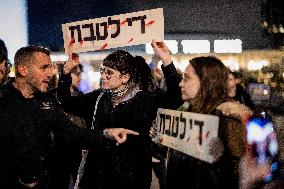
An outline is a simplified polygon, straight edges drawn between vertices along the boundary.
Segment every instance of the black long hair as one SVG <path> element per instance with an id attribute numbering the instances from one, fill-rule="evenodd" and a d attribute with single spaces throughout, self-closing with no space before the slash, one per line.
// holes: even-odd
<path id="1" fill-rule="evenodd" d="M 140 89 L 144 91 L 152 91 L 154 88 L 153 78 L 152 74 L 151 69 L 146 62 L 144 58 L 140 56 L 135 56 L 137 57 L 134 57 L 133 61 L 135 73 L 134 82 L 139 85 Z"/>

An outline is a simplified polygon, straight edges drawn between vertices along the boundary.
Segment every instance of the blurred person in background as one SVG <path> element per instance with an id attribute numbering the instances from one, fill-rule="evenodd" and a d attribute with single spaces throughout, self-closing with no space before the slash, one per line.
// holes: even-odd
<path id="1" fill-rule="evenodd" d="M 0 87 L 5 84 L 8 80 L 10 71 L 10 69 L 12 66 L 12 65 L 9 60 L 8 57 L 8 53 L 7 48 L 3 40 L 1 38 L 0 40 Z"/>
<path id="2" fill-rule="evenodd" d="M 252 101 L 250 96 L 244 89 L 240 83 L 240 80 L 237 73 L 235 72 L 229 71 L 228 78 L 228 93 L 229 97 L 231 97 L 242 104 L 246 105 L 247 106 L 253 110 L 254 110 L 255 107 L 253 101 Z"/>
<path id="3" fill-rule="evenodd" d="M 83 66 L 80 64 L 74 68 L 71 72 L 72 83 L 71 86 L 70 91 L 71 89 L 71 95 L 74 96 L 82 95 L 83 94 L 80 90 L 79 85 L 80 87 L 80 83 L 82 79 Z"/>
<path id="4" fill-rule="evenodd" d="M 164 91 L 166 91 L 167 87 L 166 86 L 164 75 L 161 69 L 158 68 L 158 63 L 160 60 L 160 59 L 155 53 L 152 57 L 152 59 L 150 63 L 149 62 L 149 66 L 151 70 L 153 78 L 154 85 L 159 88 L 163 90 Z"/>
<path id="5" fill-rule="evenodd" d="M 244 136 L 245 128 L 243 122 L 246 118 L 252 114 L 251 110 L 245 106 L 228 99 L 228 91 L 227 84 L 228 70 L 220 60 L 214 57 L 198 57 L 191 60 L 184 73 L 184 77 L 180 83 L 182 99 L 188 103 L 186 107 L 189 112 L 215 115 L 219 116 L 219 123 L 218 138 L 209 144 L 209 153 L 214 157 L 215 162 L 210 164 L 175 150 L 170 155 L 167 167 L 166 188 L 169 189 L 181 188 L 200 189 L 204 189 L 208 188 L 215 189 L 219 189 L 238 188 L 238 166 L 240 159 L 244 154 L 245 150 L 245 140 Z"/>

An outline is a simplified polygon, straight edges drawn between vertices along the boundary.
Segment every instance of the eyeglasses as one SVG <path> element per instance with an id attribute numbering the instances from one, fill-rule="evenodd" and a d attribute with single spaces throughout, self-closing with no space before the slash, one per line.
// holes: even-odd
<path id="1" fill-rule="evenodd" d="M 101 69 L 100 67 L 100 72 L 101 76 L 103 74 L 105 74 L 106 78 L 107 79 L 111 79 L 115 73 L 116 72 L 112 70 L 104 67 L 102 67 Z"/>
<path id="2" fill-rule="evenodd" d="M 101 75 L 104 74 L 107 76 L 111 76 L 110 77 L 114 74 L 114 71 L 111 70 L 103 67 L 104 68 L 100 68 L 100 73 Z"/>

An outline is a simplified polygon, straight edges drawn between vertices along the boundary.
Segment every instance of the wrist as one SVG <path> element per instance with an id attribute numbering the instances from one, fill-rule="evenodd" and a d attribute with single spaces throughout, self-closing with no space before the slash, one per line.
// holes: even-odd
<path id="1" fill-rule="evenodd" d="M 71 69 L 67 67 L 69 66 L 66 65 L 66 62 L 63 67 L 62 72 L 63 74 L 67 74 L 70 73 Z"/>
<path id="2" fill-rule="evenodd" d="M 166 58 L 168 59 L 163 59 L 162 61 L 164 66 L 166 66 L 172 63 L 173 61 L 172 62 L 171 58 Z"/>
<path id="3" fill-rule="evenodd" d="M 161 59 L 163 64 L 165 65 L 163 66 L 166 66 L 172 63 L 172 60 L 170 55 L 166 56 Z"/>

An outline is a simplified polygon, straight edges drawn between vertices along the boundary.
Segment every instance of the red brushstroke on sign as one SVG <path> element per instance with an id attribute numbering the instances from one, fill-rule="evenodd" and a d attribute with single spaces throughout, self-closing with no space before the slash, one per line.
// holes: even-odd
<path id="1" fill-rule="evenodd" d="M 151 21 L 150 21 L 144 26 L 148 26 L 151 25 L 156 21 L 153 20 Z"/>
<path id="2" fill-rule="evenodd" d="M 207 139 L 209 135 L 209 130 L 205 135 L 206 140 Z"/>
<path id="3" fill-rule="evenodd" d="M 121 22 L 120 25 L 124 25 L 125 24 L 127 20 L 125 20 Z"/>
<path id="4" fill-rule="evenodd" d="M 106 42 L 100 49 L 102 50 L 106 48 L 108 45 Z"/>
<path id="5" fill-rule="evenodd" d="M 83 45 L 84 41 L 82 39 L 80 42 L 81 47 Z"/>
<path id="6" fill-rule="evenodd" d="M 70 48 L 75 41 L 75 40 L 74 36 L 73 39 L 72 37 L 68 45 L 68 48 Z"/>

